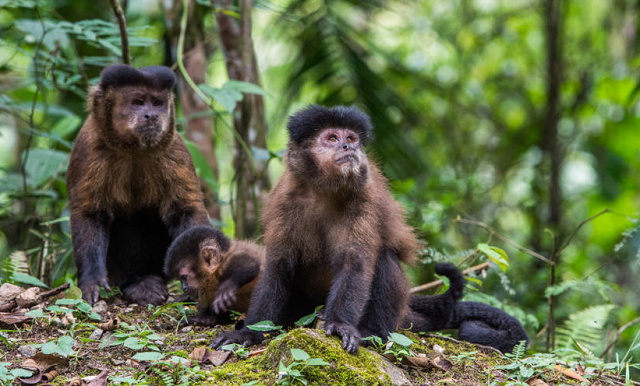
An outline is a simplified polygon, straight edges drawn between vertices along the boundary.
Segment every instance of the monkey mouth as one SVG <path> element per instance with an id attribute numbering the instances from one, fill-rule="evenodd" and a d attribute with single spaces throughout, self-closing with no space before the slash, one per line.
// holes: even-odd
<path id="1" fill-rule="evenodd" d="M 339 165 L 346 163 L 354 163 L 358 162 L 358 158 L 353 154 L 348 154 L 346 155 L 341 157 L 335 160 L 335 163 Z"/>

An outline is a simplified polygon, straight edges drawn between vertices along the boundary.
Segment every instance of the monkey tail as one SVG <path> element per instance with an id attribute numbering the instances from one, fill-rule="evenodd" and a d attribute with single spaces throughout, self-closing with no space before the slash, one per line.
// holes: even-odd
<path id="1" fill-rule="evenodd" d="M 528 343 L 529 338 L 522 324 L 514 317 L 506 313 L 500 309 L 486 304 L 468 301 L 455 303 L 451 317 L 445 328 L 448 329 L 458 329 L 458 333 L 459 339 L 496 348 L 503 352 L 511 352 L 518 343 L 523 340 Z"/>
<path id="2" fill-rule="evenodd" d="M 410 326 L 412 331 L 434 331 L 444 329 L 451 319 L 456 302 L 462 297 L 464 288 L 464 279 L 462 275 L 455 265 L 448 263 L 438 263 L 435 269 L 436 273 L 448 277 L 450 284 L 449 289 L 443 294 L 432 296 L 411 296 L 410 303 L 410 310 L 405 320 L 405 324 Z"/>

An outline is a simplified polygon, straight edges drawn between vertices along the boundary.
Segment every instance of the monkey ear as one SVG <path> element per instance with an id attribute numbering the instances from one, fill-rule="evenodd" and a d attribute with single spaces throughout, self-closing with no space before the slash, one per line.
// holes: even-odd
<path id="1" fill-rule="evenodd" d="M 210 246 L 206 245 L 201 247 L 199 257 L 200 255 L 200 260 L 204 267 L 206 267 L 209 271 L 213 272 L 217 270 L 220 266 L 222 262 L 222 258 L 220 250 L 215 246 Z"/>

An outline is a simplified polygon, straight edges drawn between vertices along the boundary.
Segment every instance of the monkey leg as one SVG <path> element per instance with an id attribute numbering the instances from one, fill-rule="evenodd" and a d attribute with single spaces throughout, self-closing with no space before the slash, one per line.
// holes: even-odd
<path id="1" fill-rule="evenodd" d="M 148 276 L 133 278 L 131 282 L 120 287 L 127 301 L 141 305 L 151 304 L 156 305 L 164 304 L 168 296 L 168 291 L 163 278 L 156 275 L 146 275 Z"/>
<path id="2" fill-rule="evenodd" d="M 381 253 L 375 271 L 373 281 L 370 288 L 370 296 L 364 314 L 361 319 L 358 328 L 363 337 L 374 335 L 379 337 L 386 341 L 390 333 L 396 329 L 401 316 L 405 313 L 407 307 L 408 293 L 408 288 L 405 276 L 394 253 L 389 250 Z"/>

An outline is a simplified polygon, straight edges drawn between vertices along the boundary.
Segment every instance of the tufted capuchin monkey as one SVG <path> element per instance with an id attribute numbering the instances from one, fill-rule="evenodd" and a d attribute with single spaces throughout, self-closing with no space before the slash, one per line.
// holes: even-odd
<path id="1" fill-rule="evenodd" d="M 250 298 L 265 260 L 265 248 L 250 241 L 231 241 L 220 231 L 209 226 L 197 226 L 184 232 L 172 243 L 167 253 L 163 272 L 168 278 L 180 278 L 183 292 L 198 303 L 199 314 L 195 317 L 190 317 L 186 322 L 210 326 L 228 323 L 230 320 L 228 311 L 247 312 Z"/>
<path id="2" fill-rule="evenodd" d="M 98 300 L 100 285 L 109 290 L 111 285 L 119 286 L 128 301 L 140 304 L 160 304 L 165 301 L 167 294 L 162 268 L 165 255 L 172 240 L 191 226 L 210 224 L 190 154 L 175 129 L 175 110 L 172 90 L 176 83 L 176 77 L 168 67 L 155 66 L 136 69 L 127 65 L 114 65 L 102 70 L 99 84 L 89 90 L 88 106 L 90 113 L 75 141 L 67 173 L 71 212 L 70 218 L 74 256 L 78 271 L 78 284 L 85 300 L 92 304 Z"/>
<path id="3" fill-rule="evenodd" d="M 368 116 L 353 107 L 332 107 L 311 106 L 290 117 L 288 124 L 290 137 L 285 158 L 286 170 L 271 193 L 262 217 L 264 233 L 263 242 L 266 247 L 266 263 L 252 296 L 245 326 L 265 320 L 289 326 L 301 317 L 312 312 L 317 305 L 325 304 L 323 315 L 327 335 L 341 336 L 343 348 L 352 354 L 357 351 L 362 337 L 375 335 L 384 339 L 398 327 L 439 325 L 438 319 L 448 320 L 455 302 L 462 294 L 463 281 L 457 269 L 449 265 L 439 266 L 440 272 L 450 276 L 455 283 L 446 294 L 433 297 L 425 304 L 418 303 L 410 309 L 408 286 L 399 262 L 412 263 L 417 242 L 411 228 L 405 223 L 401 208 L 388 191 L 386 180 L 362 148 L 371 137 L 371 124 Z M 264 339 L 262 333 L 245 328 L 236 331 L 222 333 L 211 343 L 215 349 L 231 342 L 246 346 L 259 343 Z M 420 315 L 423 305 L 428 314 Z"/>

